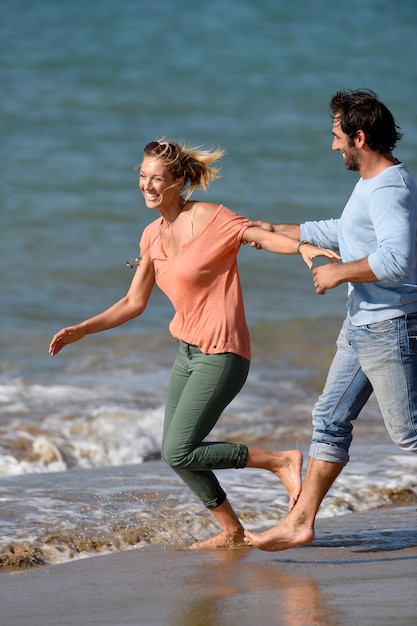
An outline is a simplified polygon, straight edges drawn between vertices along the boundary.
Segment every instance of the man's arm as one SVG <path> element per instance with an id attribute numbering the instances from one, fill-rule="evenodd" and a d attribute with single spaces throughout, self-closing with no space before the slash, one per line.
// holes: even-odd
<path id="1" fill-rule="evenodd" d="M 292 239 L 297 239 L 295 240 L 300 241 L 300 224 L 272 224 L 274 228 L 274 232 L 283 235 Z"/>
<path id="2" fill-rule="evenodd" d="M 299 241 L 300 239 L 300 224 L 272 224 L 274 232 L 278 233 Z"/>
<path id="3" fill-rule="evenodd" d="M 262 220 L 255 221 L 249 221 L 249 227 L 259 227 L 265 230 L 287 236 L 288 237 L 297 241 L 301 240 L 300 239 L 300 224 L 275 224 Z M 259 249 L 262 247 L 258 244 L 252 241 L 251 246 Z"/>

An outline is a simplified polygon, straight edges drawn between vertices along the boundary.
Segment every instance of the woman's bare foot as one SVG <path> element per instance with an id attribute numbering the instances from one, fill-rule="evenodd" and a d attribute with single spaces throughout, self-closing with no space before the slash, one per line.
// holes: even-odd
<path id="1" fill-rule="evenodd" d="M 188 548 L 192 550 L 211 550 L 224 548 L 231 549 L 249 547 L 249 543 L 245 541 L 243 528 L 241 532 L 235 534 L 231 534 L 225 531 L 220 532 L 219 534 L 204 541 L 194 543 Z"/>
<path id="2" fill-rule="evenodd" d="M 283 483 L 289 495 L 289 511 L 293 509 L 300 495 L 302 487 L 302 479 L 301 472 L 302 470 L 303 456 L 299 450 L 279 451 L 264 450 L 250 447 L 248 450 L 248 454 L 246 467 L 265 469 L 275 474 Z"/>
<path id="3" fill-rule="evenodd" d="M 271 469 L 280 479 L 286 488 L 290 497 L 288 508 L 290 512 L 294 507 L 300 495 L 302 487 L 302 479 L 301 475 L 303 459 L 302 453 L 298 450 L 292 450 L 284 452 L 279 452 L 275 453 L 275 464 Z"/>
<path id="4" fill-rule="evenodd" d="M 283 522 L 262 533 L 255 533 L 245 530 L 245 540 L 248 544 L 265 551 L 277 551 L 284 550 L 311 543 L 314 539 L 314 529 L 308 525 L 289 525 L 285 519 Z"/>

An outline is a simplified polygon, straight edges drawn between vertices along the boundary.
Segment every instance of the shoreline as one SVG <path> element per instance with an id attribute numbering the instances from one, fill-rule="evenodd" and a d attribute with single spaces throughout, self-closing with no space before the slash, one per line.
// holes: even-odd
<path id="1" fill-rule="evenodd" d="M 318 520 L 316 539 L 312 544 L 283 552 L 267 553 L 253 548 L 197 552 L 180 549 L 129 550 L 55 565 L 2 573 L 0 595 L 2 609 L 0 624 L 18 626 L 31 622 L 31 626 L 81 625 L 98 623 L 102 626 L 127 625 L 212 626 L 252 625 L 258 623 L 277 626 L 336 626 L 413 625 L 417 609 L 415 592 L 417 580 L 417 508 L 409 506 L 356 513 Z"/>

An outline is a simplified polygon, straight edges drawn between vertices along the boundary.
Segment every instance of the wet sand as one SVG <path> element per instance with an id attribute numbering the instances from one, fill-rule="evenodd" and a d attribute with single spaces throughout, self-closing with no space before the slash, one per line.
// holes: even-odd
<path id="1" fill-rule="evenodd" d="M 63 564 L 0 574 L 0 626 L 73 626 L 98 624 L 102 626 L 270 626 L 351 626 L 409 626 L 417 624 L 417 512 L 415 507 L 403 507 L 318 520 L 316 541 L 311 545 L 279 553 L 265 553 L 252 548 L 231 551 L 199 552 L 176 549 L 133 550 L 84 559 Z"/>

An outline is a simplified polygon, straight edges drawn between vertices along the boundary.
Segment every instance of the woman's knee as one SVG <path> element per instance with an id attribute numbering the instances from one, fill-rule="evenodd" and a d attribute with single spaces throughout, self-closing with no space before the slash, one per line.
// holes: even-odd
<path id="1" fill-rule="evenodd" d="M 183 453 L 179 452 L 177 448 L 169 444 L 164 444 L 162 447 L 162 458 L 167 465 L 173 470 L 177 469 L 181 469 L 185 467 L 187 462 L 188 455 Z"/>

